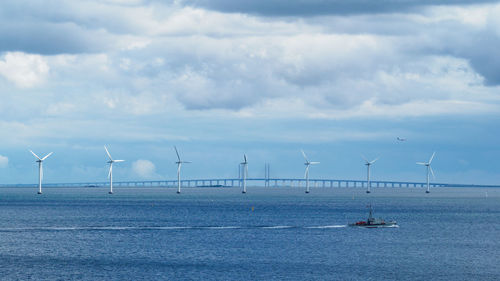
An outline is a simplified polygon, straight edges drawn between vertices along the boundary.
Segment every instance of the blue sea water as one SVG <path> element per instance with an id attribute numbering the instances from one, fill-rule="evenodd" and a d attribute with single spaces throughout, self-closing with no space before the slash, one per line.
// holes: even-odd
<path id="1" fill-rule="evenodd" d="M 359 188 L 317 188 L 307 195 L 299 188 L 250 188 L 244 196 L 237 188 L 185 188 L 179 196 L 172 188 L 117 188 L 112 196 L 103 188 L 46 188 L 43 195 L 37 195 L 35 190 L 27 188 L 0 188 L 0 280 L 500 280 L 500 190 L 469 188 L 435 188 L 430 195 L 419 188 L 395 189 L 377 188 L 369 195 Z M 347 223 L 367 218 L 367 204 L 373 204 L 376 217 L 398 220 L 399 228 L 369 229 L 346 227 Z"/>

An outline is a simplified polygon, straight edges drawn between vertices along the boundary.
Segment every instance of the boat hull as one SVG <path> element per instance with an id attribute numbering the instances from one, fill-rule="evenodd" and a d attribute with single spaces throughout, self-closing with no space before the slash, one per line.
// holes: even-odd
<path id="1" fill-rule="evenodd" d="M 399 227 L 396 222 L 392 221 L 391 222 L 387 222 L 378 224 L 366 224 L 368 223 L 363 224 L 357 223 L 349 224 L 349 226 L 353 227 L 372 228 L 394 228 Z"/>

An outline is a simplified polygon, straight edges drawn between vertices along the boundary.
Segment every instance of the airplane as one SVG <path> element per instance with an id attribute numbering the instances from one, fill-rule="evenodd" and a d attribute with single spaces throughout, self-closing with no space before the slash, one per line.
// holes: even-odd
<path id="1" fill-rule="evenodd" d="M 400 141 L 405 141 L 408 139 L 404 138 L 397 137 L 397 140 Z"/>

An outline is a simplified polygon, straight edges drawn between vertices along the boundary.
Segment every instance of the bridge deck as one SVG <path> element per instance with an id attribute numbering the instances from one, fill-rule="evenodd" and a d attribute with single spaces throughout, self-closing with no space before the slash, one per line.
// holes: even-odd
<path id="1" fill-rule="evenodd" d="M 280 178 L 247 178 L 247 185 L 251 186 L 274 187 L 305 187 L 306 179 Z M 181 187 L 240 187 L 243 180 L 235 178 L 221 179 L 187 179 L 181 180 Z M 310 187 L 325 188 L 342 188 L 367 187 L 367 182 L 364 180 L 325 179 L 309 179 Z M 161 180 L 159 181 L 125 181 L 113 182 L 113 186 L 118 187 L 177 187 L 177 180 Z M 426 183 L 422 182 L 381 181 L 371 181 L 370 186 L 373 188 L 380 187 L 403 188 L 426 187 Z M 76 183 L 44 183 L 43 187 L 104 187 L 109 186 L 109 182 L 80 182 Z M 455 184 L 451 183 L 430 183 L 430 187 L 500 187 L 500 185 Z M 36 187 L 38 184 L 0 184 L 0 187 Z"/>

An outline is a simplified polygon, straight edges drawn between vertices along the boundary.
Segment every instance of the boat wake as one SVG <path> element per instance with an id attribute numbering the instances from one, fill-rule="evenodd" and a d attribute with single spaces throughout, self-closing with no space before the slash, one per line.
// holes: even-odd
<path id="1" fill-rule="evenodd" d="M 149 230 L 156 231 L 165 231 L 188 230 L 223 230 L 246 229 L 267 229 L 271 230 L 290 229 L 325 229 L 344 228 L 348 225 L 336 225 L 314 226 L 307 226 L 271 225 L 269 226 L 79 226 L 57 227 L 46 227 L 42 226 L 38 227 L 0 228 L 0 232 L 26 232 L 49 231 L 122 231 L 145 231 Z"/>
<path id="2" fill-rule="evenodd" d="M 296 228 L 298 227 L 290 226 L 283 225 L 280 225 L 276 226 L 262 226 L 258 228 L 267 229 L 283 229 L 292 228 Z"/>
<path id="3" fill-rule="evenodd" d="M 329 225 L 325 226 L 316 226 L 306 227 L 304 228 L 315 229 L 321 229 L 338 228 L 344 228 L 348 226 L 346 225 Z"/>
<path id="4" fill-rule="evenodd" d="M 399 228 L 399 225 L 395 224 L 395 225 L 386 226 L 385 228 Z"/>

